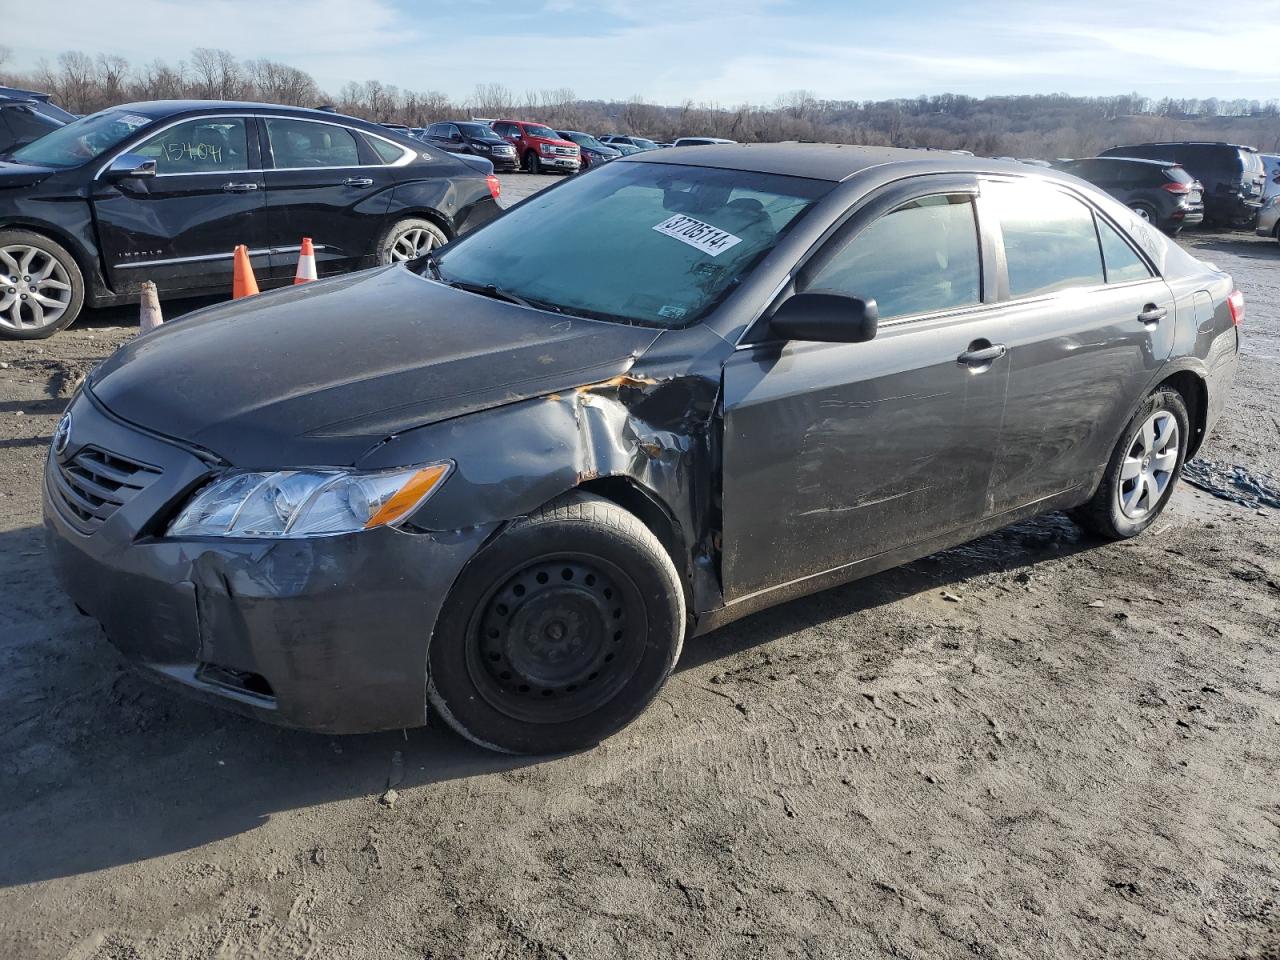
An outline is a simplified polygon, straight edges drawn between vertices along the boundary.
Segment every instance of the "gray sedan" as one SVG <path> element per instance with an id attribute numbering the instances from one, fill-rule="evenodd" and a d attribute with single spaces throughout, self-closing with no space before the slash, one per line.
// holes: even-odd
<path id="1" fill-rule="evenodd" d="M 479 231 L 413 261 L 212 307 L 139 338 L 94 370 L 57 429 L 44 477 L 44 512 L 57 567 L 74 602 L 153 677 L 261 719 L 333 733 L 422 725 L 431 707 L 465 738 L 507 752 L 555 752 L 591 746 L 631 722 L 659 692 L 687 641 L 759 609 L 898 565 L 1045 511 L 1065 509 L 1103 538 L 1132 538 L 1153 524 L 1222 408 L 1236 363 L 1243 303 L 1229 276 L 1188 255 L 1128 209 L 1074 177 L 948 154 L 819 145 L 705 146 L 639 154 L 527 199 Z"/>

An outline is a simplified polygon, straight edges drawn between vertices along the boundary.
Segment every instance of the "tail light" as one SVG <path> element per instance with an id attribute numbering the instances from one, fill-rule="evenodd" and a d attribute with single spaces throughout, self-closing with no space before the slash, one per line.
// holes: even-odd
<path id="1" fill-rule="evenodd" d="M 500 196 L 501 192 L 501 185 L 497 176 L 493 174 L 486 175 L 486 183 L 493 199 L 497 200 Z"/>
<path id="2" fill-rule="evenodd" d="M 1242 325 L 1245 315 L 1245 303 L 1243 295 L 1238 289 L 1233 289 L 1228 298 L 1228 303 L 1234 326 Z"/>
<path id="3" fill-rule="evenodd" d="M 1161 188 L 1173 194 L 1182 195 L 1190 193 L 1192 188 L 1189 184 L 1174 181 L 1161 184 Z"/>

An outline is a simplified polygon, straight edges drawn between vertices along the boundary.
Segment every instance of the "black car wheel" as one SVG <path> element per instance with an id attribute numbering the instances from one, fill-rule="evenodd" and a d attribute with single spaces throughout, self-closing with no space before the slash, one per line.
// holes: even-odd
<path id="1" fill-rule="evenodd" d="M 1190 429 L 1188 413 L 1181 395 L 1171 388 L 1163 387 L 1152 393 L 1130 420 L 1108 463 L 1102 482 L 1090 501 L 1073 512 L 1074 518 L 1089 530 L 1111 539 L 1125 539 L 1136 536 L 1152 524 L 1164 509 L 1173 492 L 1186 454 Z"/>
<path id="2" fill-rule="evenodd" d="M 536 151 L 530 150 L 525 157 L 529 174 L 540 174 L 542 171 L 542 165 L 540 160 Z"/>
<path id="3" fill-rule="evenodd" d="M 44 339 L 71 325 L 78 316 L 84 301 L 84 280 L 77 263 L 64 247 L 42 235 L 22 230 L 1 230 L 0 235 L 0 336 L 22 340 Z"/>
<path id="4" fill-rule="evenodd" d="M 382 236 L 377 247 L 378 262 L 382 265 L 399 262 L 404 262 L 415 259 L 448 242 L 448 238 L 440 228 L 429 221 L 419 218 L 407 218 L 392 224 Z"/>
<path id="5" fill-rule="evenodd" d="M 1146 222 L 1153 223 L 1157 220 L 1155 212 L 1149 205 L 1142 203 L 1135 203 L 1130 205 L 1130 209 L 1141 219 Z"/>
<path id="6" fill-rule="evenodd" d="M 456 583 L 437 624 L 429 649 L 429 696 L 434 707 L 455 731 L 483 747 L 514 753 L 554 753 L 591 747 L 626 726 L 650 703 L 673 669 L 682 645 L 685 621 L 684 591 L 674 565 L 661 543 L 635 516 L 610 501 L 588 494 L 571 494 L 512 524 L 471 562 Z"/>

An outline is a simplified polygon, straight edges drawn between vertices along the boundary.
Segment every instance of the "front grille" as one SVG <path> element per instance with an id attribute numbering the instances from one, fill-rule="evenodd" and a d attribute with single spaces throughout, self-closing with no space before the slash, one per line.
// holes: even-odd
<path id="1" fill-rule="evenodd" d="M 69 520 L 85 533 L 95 531 L 119 508 L 161 475 L 159 469 L 92 447 L 85 447 L 67 462 L 56 462 L 54 474 L 56 498 Z"/>
<path id="2" fill-rule="evenodd" d="M 574 148 L 562 147 L 555 147 L 556 154 L 563 156 L 576 156 L 578 151 Z"/>

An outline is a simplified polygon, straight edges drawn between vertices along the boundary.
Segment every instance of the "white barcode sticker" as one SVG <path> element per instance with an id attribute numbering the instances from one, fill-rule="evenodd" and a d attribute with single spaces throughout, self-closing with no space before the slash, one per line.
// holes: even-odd
<path id="1" fill-rule="evenodd" d="M 741 238 L 706 223 L 685 215 L 674 215 L 651 229 L 681 241 L 711 256 L 715 257 L 741 242 Z"/>

